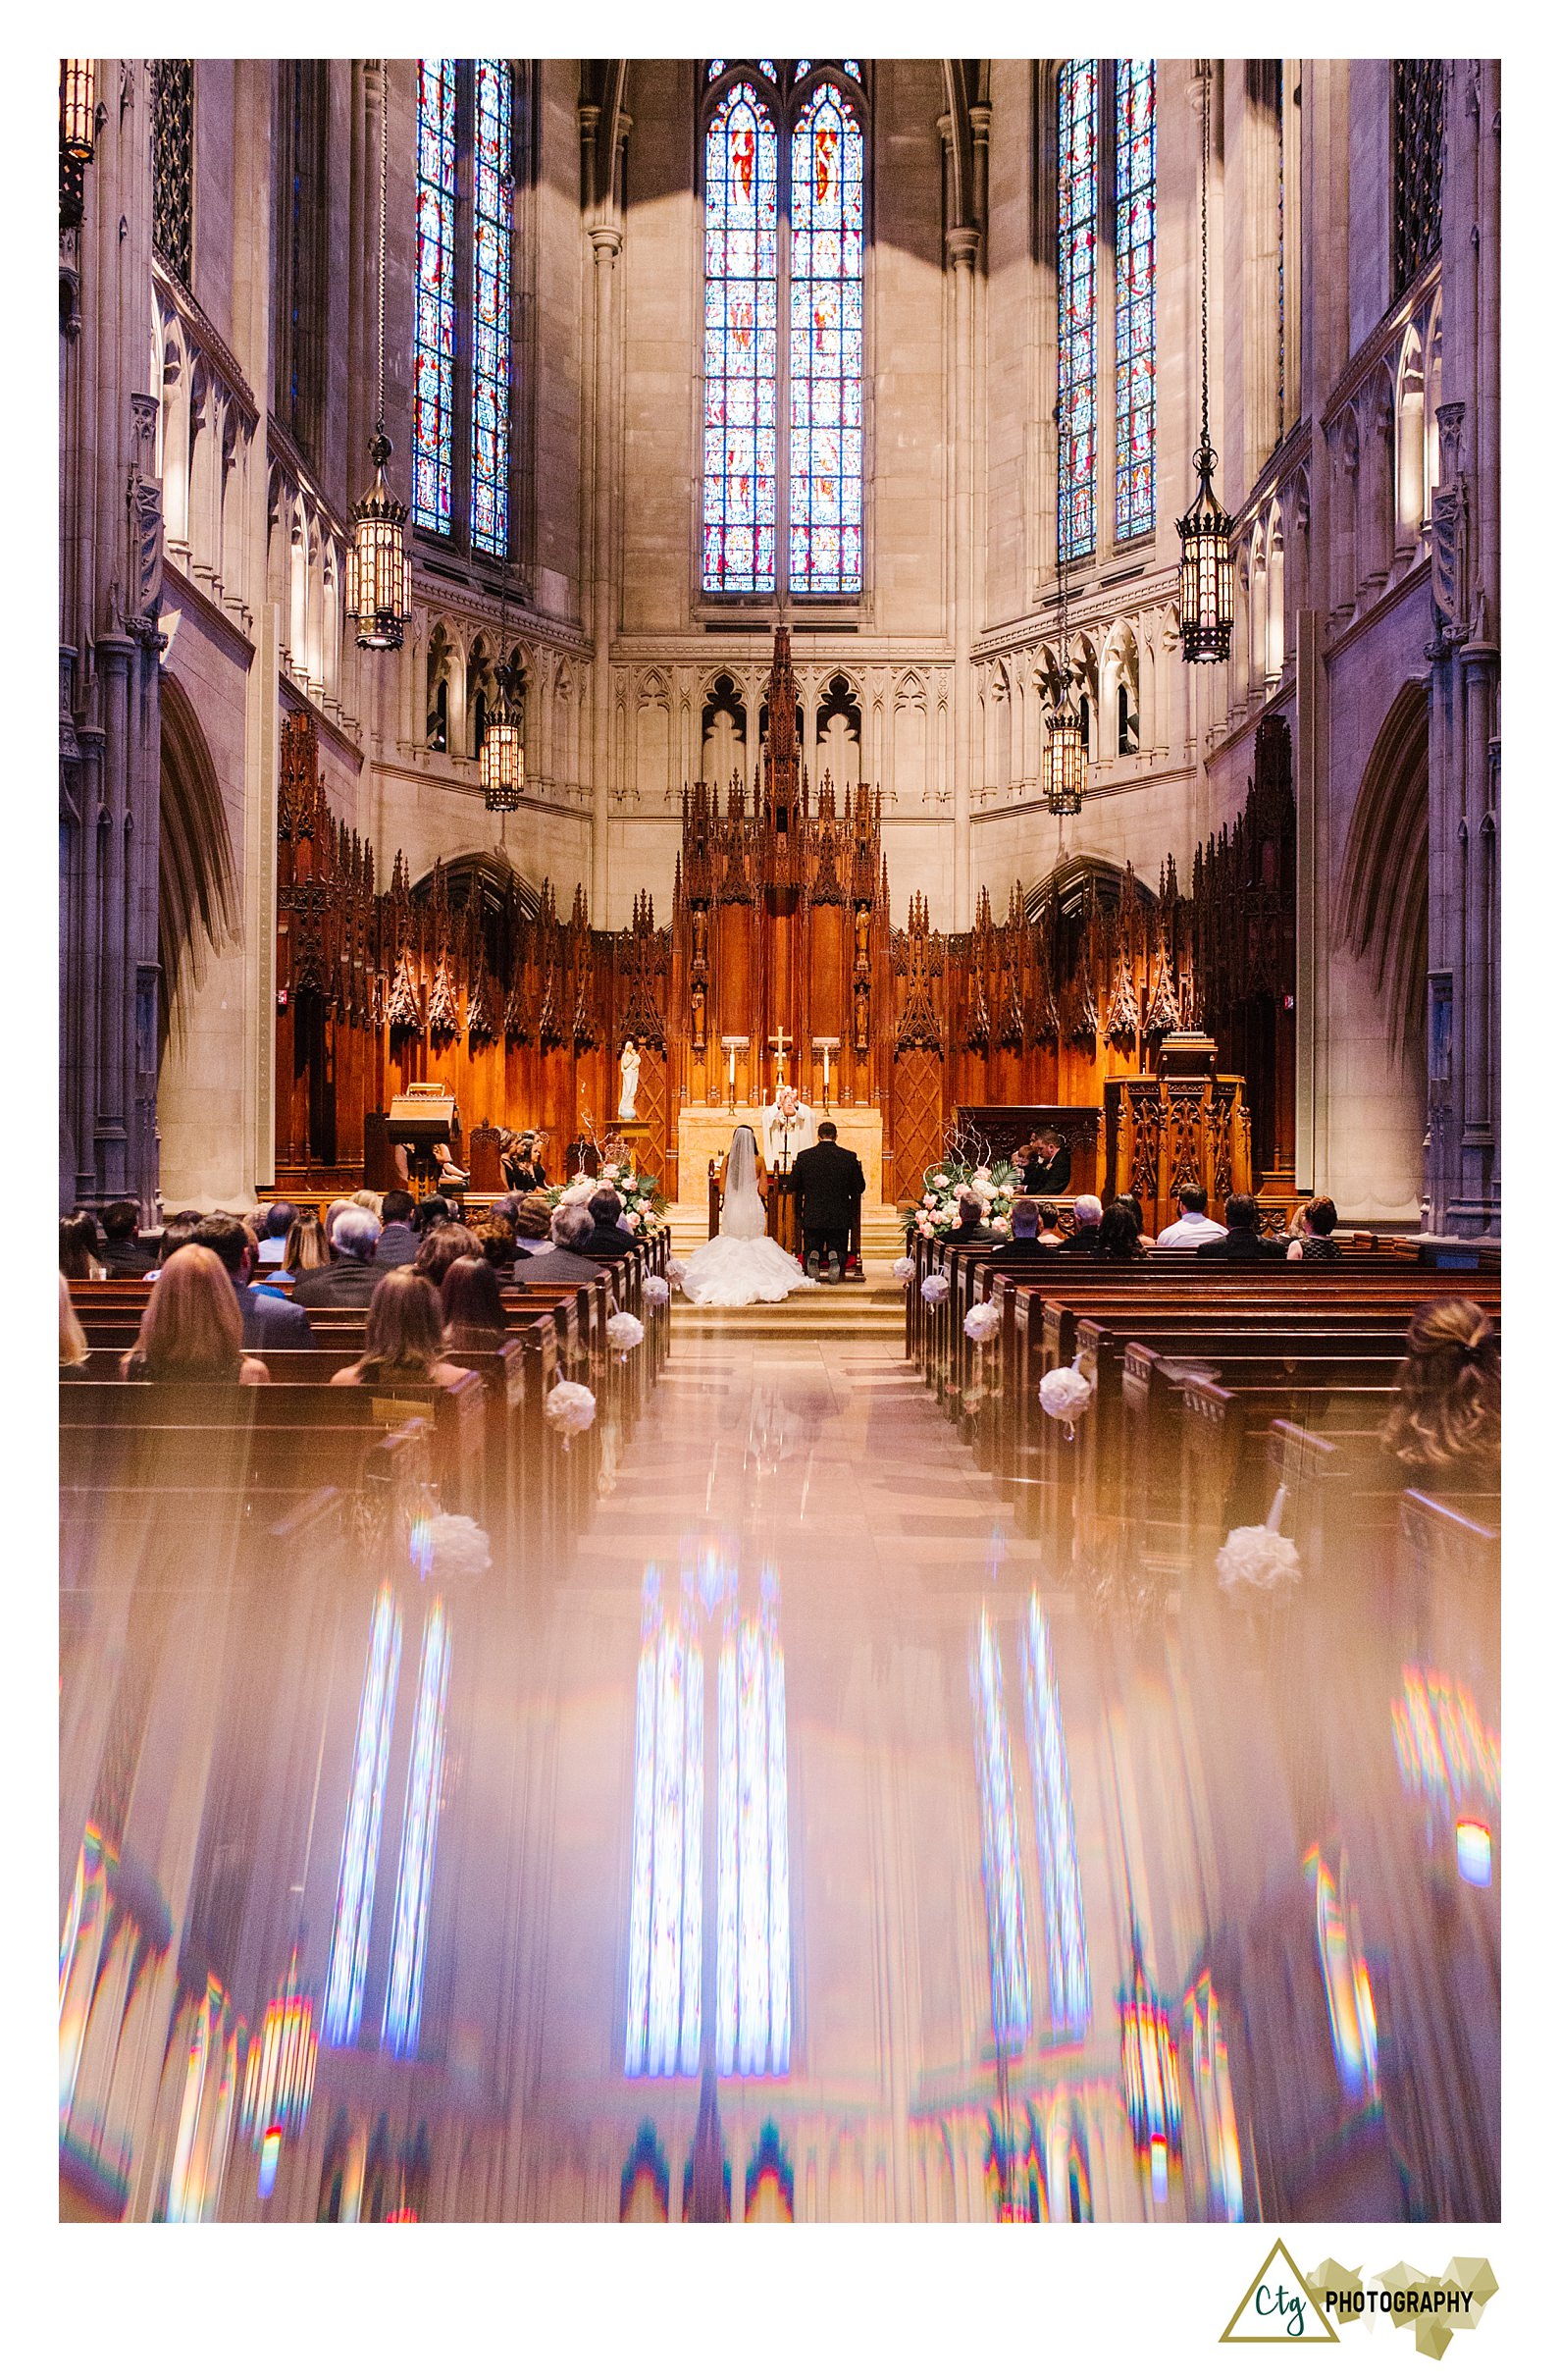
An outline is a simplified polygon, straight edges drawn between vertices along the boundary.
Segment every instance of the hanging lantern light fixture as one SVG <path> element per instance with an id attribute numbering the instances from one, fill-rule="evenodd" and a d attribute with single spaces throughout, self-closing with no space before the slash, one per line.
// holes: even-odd
<path id="1" fill-rule="evenodd" d="M 1060 817 L 1076 816 L 1081 812 L 1086 768 L 1086 745 L 1076 707 L 1070 672 L 1067 614 L 1067 554 L 1059 510 L 1059 539 L 1058 561 L 1060 598 L 1058 698 L 1047 717 L 1047 737 L 1042 759 L 1042 788 L 1050 814 Z M 1061 429 L 1060 405 L 1053 416 Z"/>
<path id="2" fill-rule="evenodd" d="M 387 64 L 382 60 L 380 209 L 378 274 L 378 395 L 376 427 L 368 449 L 376 472 L 369 492 L 354 508 L 352 540 L 346 562 L 345 608 L 355 622 L 358 647 L 373 650 L 400 650 L 410 607 L 410 580 L 405 526 L 408 507 L 390 494 L 384 468 L 392 451 L 384 421 L 384 333 L 386 243 L 386 200 L 389 84 Z"/>
<path id="3" fill-rule="evenodd" d="M 524 749 L 521 714 L 513 702 L 513 671 L 507 662 L 498 671 L 499 698 L 495 710 L 487 715 L 479 758 L 479 776 L 488 812 L 508 813 L 518 809 L 525 782 Z"/>
<path id="4" fill-rule="evenodd" d="M 91 59 L 62 59 L 60 74 L 60 141 L 63 155 L 77 164 L 85 165 L 92 162 L 95 143 L 95 61 Z"/>
<path id="5" fill-rule="evenodd" d="M 1184 659 L 1188 663 L 1228 659 L 1233 618 L 1233 578 L 1230 543 L 1233 522 L 1220 503 L 1212 483 L 1217 457 L 1209 437 L 1208 264 L 1208 185 L 1211 156 L 1210 99 L 1214 63 L 1204 60 L 1201 196 L 1201 437 L 1195 459 L 1199 482 L 1192 505 L 1176 525 L 1181 544 L 1180 592 L 1180 628 Z"/>

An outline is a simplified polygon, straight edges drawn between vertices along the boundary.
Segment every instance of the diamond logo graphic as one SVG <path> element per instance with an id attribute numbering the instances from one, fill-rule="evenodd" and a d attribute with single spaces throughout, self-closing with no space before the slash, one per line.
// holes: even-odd
<path id="1" fill-rule="evenodd" d="M 1337 2344 L 1338 2336 L 1281 2240 L 1277 2239 L 1222 2334 L 1221 2343 L 1251 2344 Z"/>

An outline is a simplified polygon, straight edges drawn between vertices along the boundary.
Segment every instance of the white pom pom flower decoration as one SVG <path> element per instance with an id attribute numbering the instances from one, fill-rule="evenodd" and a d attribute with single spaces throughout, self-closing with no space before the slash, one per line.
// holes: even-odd
<path id="1" fill-rule="evenodd" d="M 964 1335 L 977 1345 L 984 1345 L 996 1336 L 1001 1326 L 1001 1308 L 990 1300 L 973 1303 L 967 1308 L 963 1322 Z"/>
<path id="2" fill-rule="evenodd" d="M 673 1257 L 668 1260 L 665 1270 L 665 1279 L 674 1288 L 681 1288 L 686 1276 L 686 1268 L 682 1260 Z"/>
<path id="3" fill-rule="evenodd" d="M 671 1290 L 667 1281 L 656 1275 L 647 1276 L 642 1288 L 642 1298 L 647 1305 L 657 1308 L 667 1305 L 670 1301 Z"/>
<path id="4" fill-rule="evenodd" d="M 1228 1596 L 1261 1605 L 1276 1606 L 1287 1602 L 1301 1575 L 1301 1560 L 1297 1545 L 1270 1526 L 1256 1525 L 1232 1529 L 1216 1558 L 1216 1576 L 1221 1589 Z"/>
<path id="5" fill-rule="evenodd" d="M 550 1391 L 544 1407 L 546 1419 L 563 1438 L 566 1445 L 576 1435 L 590 1429 L 596 1417 L 597 1402 L 594 1393 L 581 1383 L 561 1381 Z"/>
<path id="6" fill-rule="evenodd" d="M 478 1576 L 492 1566 L 489 1537 L 476 1520 L 466 1514 L 433 1514 L 424 1525 L 422 1549 L 425 1565 L 419 1563 L 425 1577 L 443 1579 Z"/>
<path id="7" fill-rule="evenodd" d="M 610 1346 L 624 1356 L 643 1343 L 645 1332 L 643 1324 L 634 1314 L 620 1311 L 609 1316 L 605 1328 L 605 1335 Z"/>
<path id="8" fill-rule="evenodd" d="M 1043 1410 L 1051 1417 L 1064 1422 L 1070 1436 L 1073 1422 L 1087 1409 L 1094 1397 L 1094 1383 L 1072 1366 L 1055 1368 L 1045 1374 L 1040 1384 L 1039 1396 Z"/>
<path id="9" fill-rule="evenodd" d="M 914 1276 L 915 1267 L 913 1259 L 907 1255 L 902 1255 L 894 1260 L 891 1270 L 895 1282 L 903 1287 L 908 1285 Z"/>
<path id="10" fill-rule="evenodd" d="M 920 1289 L 921 1297 L 929 1306 L 935 1306 L 946 1300 L 950 1287 L 947 1275 L 940 1272 L 933 1272 L 921 1280 Z"/>

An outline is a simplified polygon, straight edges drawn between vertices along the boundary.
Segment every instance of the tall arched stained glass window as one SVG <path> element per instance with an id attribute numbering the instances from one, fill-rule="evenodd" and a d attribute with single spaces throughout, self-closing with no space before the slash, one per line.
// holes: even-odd
<path id="1" fill-rule="evenodd" d="M 1152 530 L 1155 522 L 1155 470 L 1156 136 L 1154 61 L 1122 59 L 1116 62 L 1115 256 L 1116 437 L 1115 467 L 1117 539 L 1126 539 Z"/>
<path id="2" fill-rule="evenodd" d="M 862 463 L 862 135 L 857 116 L 835 84 L 817 84 L 792 134 L 790 350 L 789 556 L 791 589 L 800 593 L 858 593 L 861 583 Z"/>
<path id="3" fill-rule="evenodd" d="M 1093 551 L 1096 537 L 1095 450 L 1096 447 L 1096 376 L 1097 62 L 1088 58 L 1066 61 L 1059 78 L 1058 222 L 1058 534 L 1059 552 L 1069 559 Z"/>
<path id="4" fill-rule="evenodd" d="M 503 556 L 508 549 L 512 173 L 512 75 L 507 60 L 478 59 L 475 68 L 471 528 L 473 547 Z"/>
<path id="5" fill-rule="evenodd" d="M 725 93 L 708 127 L 705 147 L 704 428 L 702 583 L 711 592 L 766 592 L 775 585 L 777 326 L 778 316 L 778 142 L 773 116 L 754 85 L 744 79 Z"/>
<path id="6" fill-rule="evenodd" d="M 714 84 L 705 135 L 704 439 L 702 514 L 702 585 L 710 594 L 767 594 L 783 583 L 797 594 L 855 596 L 862 585 L 863 309 L 865 139 L 858 61 L 708 61 L 705 79 Z"/>
<path id="7" fill-rule="evenodd" d="M 413 519 L 417 524 L 448 534 L 452 514 L 452 442 L 456 344 L 455 236 L 456 175 L 456 60 L 423 59 L 418 66 L 417 262 L 413 426 Z"/>

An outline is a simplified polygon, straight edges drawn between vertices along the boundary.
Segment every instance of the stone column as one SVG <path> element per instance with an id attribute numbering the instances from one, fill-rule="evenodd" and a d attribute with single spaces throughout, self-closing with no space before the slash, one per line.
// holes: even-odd
<path id="1" fill-rule="evenodd" d="M 973 376 L 975 269 L 980 243 L 977 230 L 957 226 L 945 236 L 945 256 L 952 276 L 951 530 L 954 607 L 953 791 L 954 807 L 953 930 L 968 930 L 972 919 L 971 867 L 971 740 L 973 714 L 971 653 L 974 606 L 974 426 Z"/>

